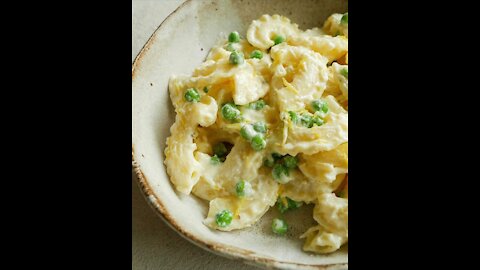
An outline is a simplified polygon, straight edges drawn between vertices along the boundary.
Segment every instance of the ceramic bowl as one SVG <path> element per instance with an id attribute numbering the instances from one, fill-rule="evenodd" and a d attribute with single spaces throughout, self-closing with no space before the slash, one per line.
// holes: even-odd
<path id="1" fill-rule="evenodd" d="M 256 225 L 246 229 L 230 232 L 223 232 L 211 230 L 202 223 L 208 211 L 208 203 L 192 195 L 186 196 L 177 192 L 170 182 L 163 162 L 166 138 L 170 135 L 169 129 L 174 120 L 174 111 L 169 98 L 168 89 L 168 79 L 173 74 L 190 74 L 196 66 L 203 62 L 209 50 L 219 38 L 235 30 L 244 35 L 250 22 L 264 14 L 278 14 L 286 16 L 304 29 L 320 26 L 331 13 L 342 13 L 347 11 L 347 1 L 327 0 L 273 0 L 269 1 L 257 0 L 190 0 L 185 2 L 166 18 L 153 34 L 136 59 L 132 68 L 132 161 L 139 180 L 140 187 L 157 213 L 175 230 L 184 237 L 199 246 L 215 253 L 259 266 L 283 269 L 348 269 L 348 251 L 346 246 L 334 253 L 326 255 L 318 255 L 302 251 L 303 239 L 298 238 L 306 229 L 314 224 L 311 206 L 306 206 L 297 211 L 292 211 L 285 216 L 290 225 L 289 234 L 284 237 L 279 237 L 272 234 L 270 226 L 272 218 L 278 216 L 277 210 L 272 208 Z"/>

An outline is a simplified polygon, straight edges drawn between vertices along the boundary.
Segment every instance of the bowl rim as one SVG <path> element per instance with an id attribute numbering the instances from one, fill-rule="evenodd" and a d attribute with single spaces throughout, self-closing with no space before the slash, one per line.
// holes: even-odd
<path id="1" fill-rule="evenodd" d="M 255 252 L 240 248 L 220 243 L 202 240 L 185 230 L 179 225 L 175 221 L 169 213 L 159 197 L 157 197 L 151 188 L 148 179 L 142 171 L 140 165 L 135 159 L 135 147 L 132 140 L 132 167 L 136 175 L 137 181 L 136 181 L 140 188 L 141 192 L 147 203 L 167 225 L 183 238 L 197 246 L 214 254 L 231 259 L 239 260 L 247 264 L 266 267 L 270 268 L 273 267 L 278 269 L 295 267 L 295 269 L 303 269 L 307 270 L 314 269 L 323 270 L 348 269 L 348 263 L 322 264 L 323 265 L 313 264 L 304 264 L 288 262 L 258 256 Z M 141 64 L 144 56 L 154 42 L 157 33 L 163 29 L 164 25 L 168 23 L 173 15 L 187 6 L 189 6 L 194 2 L 191 0 L 186 0 L 181 4 L 162 21 L 149 38 L 135 58 L 132 64 L 132 82 L 136 77 L 136 71 Z M 132 92 L 135 90 L 132 86 Z"/>

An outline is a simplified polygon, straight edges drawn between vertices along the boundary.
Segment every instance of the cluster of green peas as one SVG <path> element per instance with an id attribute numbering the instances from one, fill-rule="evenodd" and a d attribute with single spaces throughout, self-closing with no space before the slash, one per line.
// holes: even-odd
<path id="1" fill-rule="evenodd" d="M 224 161 L 228 154 L 229 150 L 226 144 L 222 142 L 213 145 L 213 152 L 214 154 L 211 159 L 212 164 L 216 165 Z M 224 210 L 216 214 L 216 224 L 220 227 L 224 227 L 229 226 L 233 219 L 233 213 L 229 210 Z M 252 189 L 251 185 L 248 181 L 240 180 L 235 186 L 235 194 L 239 197 L 243 197 L 250 194 Z"/>
<path id="2" fill-rule="evenodd" d="M 242 137 L 250 141 L 252 148 L 258 151 L 265 148 L 266 142 L 264 137 L 267 130 L 266 124 L 262 122 L 258 122 L 253 124 L 247 124 L 243 126 L 240 132 Z M 297 158 L 287 155 L 283 157 L 278 154 L 274 153 L 272 155 L 273 161 L 268 159 L 264 163 L 266 166 L 273 167 L 272 172 L 274 179 L 278 181 L 284 176 L 289 176 L 289 170 L 296 168 L 298 162 Z M 238 32 L 234 31 L 229 34 L 227 49 L 232 52 L 229 59 L 230 63 L 236 65 L 244 63 L 243 53 L 236 51 L 231 44 L 240 42 L 240 36 Z M 241 120 L 241 113 L 237 106 L 233 103 L 227 103 L 222 106 L 221 112 L 224 119 L 235 122 Z M 213 164 L 217 164 L 224 161 L 228 152 L 227 147 L 222 142 L 213 147 L 214 155 L 211 160 Z M 233 214 L 230 210 L 226 209 L 216 214 L 216 224 L 220 227 L 225 227 L 231 224 L 233 218 Z M 289 113 L 294 123 L 302 123 L 307 126 L 311 127 L 315 124 L 320 125 L 324 123 L 315 118 L 311 118 L 301 115 L 299 118 L 293 111 Z M 288 210 L 297 208 L 301 206 L 302 202 L 297 202 L 286 197 L 286 206 L 279 196 L 277 203 L 277 207 L 282 214 Z M 272 222 L 272 230 L 275 234 L 284 235 L 288 229 L 288 225 L 284 219 L 275 218 Z M 247 190 L 251 190 L 251 183 L 241 180 L 235 185 L 235 192 L 238 197 L 244 197 Z M 188 88 L 184 97 L 189 102 L 198 102 L 200 98 L 198 91 L 194 88 Z M 324 101 L 318 100 L 312 102 L 311 106 L 316 111 L 328 112 L 328 107 Z M 261 110 L 265 105 L 263 99 L 249 104 L 249 108 L 257 110 Z M 254 50 L 249 57 L 260 59 L 264 56 L 260 50 Z M 277 35 L 273 40 L 276 45 L 285 41 L 284 37 Z M 342 18 L 342 24 L 345 20 L 348 24 L 348 12 Z M 342 75 L 348 78 L 348 70 L 342 69 Z M 208 93 L 208 87 L 205 87 L 203 92 Z"/>
<path id="3" fill-rule="evenodd" d="M 233 213 L 229 210 L 223 210 L 215 215 L 215 221 L 218 227 L 226 227 L 232 223 L 233 217 Z M 297 209 L 303 204 L 293 200 L 287 197 L 285 197 L 287 203 L 285 204 L 284 200 L 279 197 L 277 201 L 277 207 L 282 214 L 289 210 Z M 272 232 L 278 235 L 285 235 L 288 230 L 288 223 L 282 218 L 273 218 L 271 226 Z M 248 183 L 247 181 L 242 183 Z M 237 183 L 237 187 L 239 186 Z"/>
<path id="4" fill-rule="evenodd" d="M 288 225 L 286 221 L 282 218 L 273 218 L 271 226 L 272 232 L 278 235 L 285 235 L 288 230 Z M 229 210 L 224 210 L 216 214 L 216 224 L 220 227 L 226 227 L 232 222 L 233 218 L 233 213 Z M 286 206 L 283 201 L 279 198 L 277 202 L 277 206 L 279 210 L 282 214 L 286 211 L 298 208 L 303 204 L 301 202 L 297 202 L 287 197 L 286 196 L 287 204 Z"/>
<path id="5" fill-rule="evenodd" d="M 215 144 L 213 147 L 213 151 L 214 155 L 211 158 L 211 163 L 214 165 L 220 164 L 220 163 L 225 161 L 226 157 L 229 152 L 229 148 L 231 149 L 231 145 L 229 145 L 230 147 L 227 148 L 227 145 L 223 142 L 222 142 Z"/>
<path id="6" fill-rule="evenodd" d="M 262 122 L 258 122 L 253 124 L 244 124 L 240 131 L 241 136 L 245 139 L 250 142 L 251 146 L 254 150 L 259 151 L 266 147 L 266 141 L 265 137 L 267 129 L 266 124 Z M 241 113 L 237 106 L 233 103 L 227 103 L 222 106 L 221 112 L 224 119 L 233 122 L 237 122 L 241 121 Z M 257 110 L 262 110 L 266 104 L 262 99 L 251 103 L 246 108 Z"/>
<path id="7" fill-rule="evenodd" d="M 295 157 L 288 155 L 282 156 L 277 153 L 271 153 L 272 160 L 269 159 L 265 160 L 264 165 L 269 167 L 273 167 L 272 174 L 275 180 L 277 181 L 281 178 L 282 174 L 288 174 L 289 170 L 296 169 L 299 160 Z M 286 211 L 299 208 L 302 204 L 301 202 L 297 202 L 287 197 L 283 200 L 279 197 L 277 200 L 277 207 L 281 214 L 285 213 Z M 235 195 L 240 198 L 250 195 L 252 191 L 252 186 L 248 181 L 240 180 L 235 184 Z M 217 226 L 224 227 L 230 225 L 233 219 L 233 213 L 227 209 L 216 214 L 215 219 Z M 271 227 L 274 234 L 283 235 L 288 231 L 288 224 L 284 219 L 278 218 L 274 218 Z M 215 156 L 219 155 L 222 156 L 226 154 L 226 147 L 220 146 L 215 146 L 214 148 Z"/>
<path id="8" fill-rule="evenodd" d="M 240 131 L 241 136 L 251 143 L 252 148 L 257 151 L 263 150 L 266 146 L 266 141 L 265 136 L 267 129 L 266 124 L 262 122 L 258 122 L 253 124 L 247 124 L 243 125 Z M 237 105 L 232 102 L 230 102 L 223 105 L 221 109 L 221 113 L 223 118 L 231 122 L 239 122 L 242 120 L 241 113 Z M 196 88 L 189 88 L 186 92 L 184 98 L 189 102 L 195 103 L 199 101 L 200 96 Z M 246 108 L 257 110 L 263 109 L 266 104 L 263 100 L 259 100 L 249 104 Z M 220 156 L 217 156 L 216 159 L 220 159 Z"/>
<path id="9" fill-rule="evenodd" d="M 302 202 L 298 202 L 293 200 L 286 196 L 284 201 L 279 197 L 277 200 L 277 207 L 281 214 L 285 213 L 286 211 L 295 209 L 299 208 L 302 204 Z M 271 225 L 273 233 L 280 235 L 284 235 L 288 230 L 288 225 L 284 218 L 274 218 Z"/>
<path id="10" fill-rule="evenodd" d="M 224 161 L 229 152 L 228 146 L 223 142 L 219 142 L 213 146 L 213 152 L 214 154 L 211 159 L 212 164 L 216 165 Z M 229 210 L 223 210 L 216 214 L 216 220 L 215 218 L 216 224 L 220 227 L 225 227 L 231 224 L 233 217 L 233 213 Z M 240 198 L 250 195 L 252 191 L 252 187 L 250 183 L 244 180 L 241 180 L 236 183 L 235 188 L 235 192 L 236 196 Z"/>
<path id="11" fill-rule="evenodd" d="M 267 167 L 272 168 L 272 175 L 273 179 L 281 184 L 287 183 L 290 171 L 298 167 L 298 161 L 297 157 L 292 156 L 288 155 L 283 156 L 277 153 L 272 153 L 271 156 L 264 160 L 264 165 Z"/>
<path id="12" fill-rule="evenodd" d="M 272 153 L 270 157 L 264 160 L 264 165 L 268 167 L 272 168 L 272 175 L 274 179 L 278 182 L 282 184 L 286 182 L 289 176 L 290 171 L 298 167 L 298 158 L 287 154 L 288 155 L 283 156 L 277 153 Z M 286 211 L 298 208 L 303 204 L 301 202 L 297 202 L 287 197 L 283 200 L 279 197 L 277 200 L 277 207 L 281 214 L 285 213 Z M 287 232 L 288 228 L 288 224 L 284 219 L 280 218 L 275 218 L 272 222 L 272 231 L 276 234 L 283 235 Z"/>
<path id="13" fill-rule="evenodd" d="M 225 227 L 231 224 L 231 223 L 233 219 L 233 213 L 229 210 L 226 209 L 216 214 L 215 219 L 217 226 L 221 227 Z M 250 183 L 249 182 L 244 180 L 239 180 L 235 186 L 235 193 L 237 197 L 241 198 L 250 195 L 252 191 L 252 187 Z"/>
<path id="14" fill-rule="evenodd" d="M 311 129 L 315 125 L 320 126 L 324 124 L 324 120 L 323 119 L 329 110 L 328 103 L 323 100 L 315 100 L 311 102 L 310 106 L 314 113 L 312 114 L 308 113 L 308 112 L 300 114 L 292 111 L 289 111 L 288 113 L 292 122 L 297 125 L 306 127 Z"/>
<path id="15" fill-rule="evenodd" d="M 234 31 L 229 34 L 228 39 L 229 43 L 226 46 L 226 50 L 230 51 L 231 53 L 229 59 L 230 63 L 235 65 L 242 64 L 244 61 L 244 56 L 242 52 L 238 52 L 234 47 L 233 44 L 236 43 L 240 42 L 240 36 L 238 32 Z M 250 55 L 250 58 L 262 59 L 263 55 L 262 51 L 258 50 L 253 50 Z M 278 35 L 276 35 L 273 39 L 274 45 L 277 45 L 285 41 L 285 37 Z"/>
<path id="16" fill-rule="evenodd" d="M 264 136 L 267 130 L 266 124 L 262 122 L 258 122 L 254 124 L 247 124 L 243 126 L 240 132 L 241 136 L 246 139 L 250 141 L 252 148 L 258 151 L 262 149 L 266 146 L 266 142 Z M 219 142 L 213 146 L 213 155 L 211 158 L 211 162 L 213 165 L 217 165 L 225 161 L 227 155 L 231 149 L 231 145 L 223 142 Z M 235 122 L 241 120 L 241 114 L 236 105 L 232 103 L 227 103 L 222 106 L 222 117 L 227 120 Z M 246 108 L 257 110 L 263 109 L 266 104 L 263 100 L 259 100 L 251 103 Z M 261 135 L 256 134 L 260 133 Z"/>
<path id="17" fill-rule="evenodd" d="M 267 128 L 265 123 L 261 122 L 256 122 L 258 123 L 251 124 L 247 124 L 243 125 L 240 131 L 241 136 L 245 139 L 250 142 L 251 146 L 254 150 L 259 151 L 265 148 L 266 146 L 266 142 L 265 135 L 267 131 Z"/>

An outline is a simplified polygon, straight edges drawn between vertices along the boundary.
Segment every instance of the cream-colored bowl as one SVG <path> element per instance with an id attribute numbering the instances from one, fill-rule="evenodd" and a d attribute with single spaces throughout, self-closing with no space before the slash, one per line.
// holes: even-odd
<path id="1" fill-rule="evenodd" d="M 318 255 L 302 251 L 303 239 L 298 238 L 306 229 L 314 223 L 311 206 L 304 206 L 300 210 L 292 211 L 285 216 L 290 226 L 289 235 L 282 237 L 273 235 L 270 228 L 272 218 L 278 216 L 278 210 L 272 209 L 255 225 L 250 228 L 231 232 L 223 232 L 211 230 L 202 223 L 208 211 L 208 204 L 192 195 L 188 196 L 177 193 L 170 182 L 163 163 L 164 157 L 165 142 L 174 119 L 174 113 L 168 94 L 168 79 L 173 74 L 190 74 L 205 58 L 209 50 L 221 36 L 235 30 L 244 35 L 250 22 L 264 14 L 280 14 L 288 17 L 303 29 L 322 25 L 323 21 L 332 13 L 344 13 L 347 9 L 347 2 L 338 0 L 283 0 L 273 0 L 269 1 L 255 0 L 189 0 L 168 16 L 151 37 L 134 62 L 132 72 L 132 159 L 142 189 L 152 206 L 169 225 L 188 240 L 212 252 L 249 263 L 271 268 L 292 269 L 348 269 L 348 252 L 346 246 L 333 254 L 325 255 Z"/>

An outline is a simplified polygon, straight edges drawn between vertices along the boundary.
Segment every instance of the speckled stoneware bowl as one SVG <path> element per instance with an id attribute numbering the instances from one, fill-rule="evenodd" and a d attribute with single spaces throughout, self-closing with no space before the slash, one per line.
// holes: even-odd
<path id="1" fill-rule="evenodd" d="M 168 95 L 168 79 L 173 74 L 190 74 L 205 58 L 209 50 L 219 37 L 237 29 L 244 36 L 249 23 L 263 14 L 280 14 L 288 17 L 303 29 L 320 26 L 327 17 L 334 12 L 341 13 L 347 11 L 347 1 L 305 0 L 273 0 L 269 1 L 255 0 L 188 0 L 166 18 L 154 33 L 135 60 L 132 70 L 132 159 L 142 189 L 152 206 L 169 225 L 184 237 L 199 246 L 215 253 L 266 268 L 293 269 L 348 269 L 348 247 L 344 246 L 341 250 L 329 255 L 318 255 L 302 251 L 303 239 L 298 238 L 306 229 L 314 224 L 311 205 L 284 215 L 290 226 L 289 234 L 283 238 L 272 234 L 270 226 L 272 218 L 280 215 L 276 209 L 272 209 L 255 225 L 247 229 L 230 232 L 213 231 L 201 223 L 208 211 L 208 203 L 192 196 L 187 196 L 177 193 L 169 180 L 164 163 L 165 142 L 174 119 L 174 111 Z"/>

